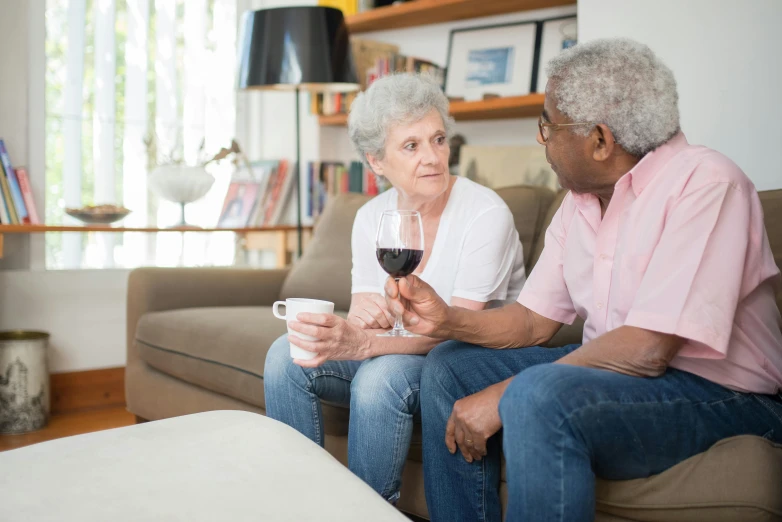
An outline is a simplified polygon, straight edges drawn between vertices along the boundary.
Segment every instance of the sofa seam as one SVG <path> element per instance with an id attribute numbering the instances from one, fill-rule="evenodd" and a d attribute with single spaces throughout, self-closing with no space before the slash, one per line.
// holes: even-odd
<path id="1" fill-rule="evenodd" d="M 235 370 L 260 379 L 263 380 L 263 376 L 242 368 L 206 358 L 184 353 L 179 351 L 168 348 L 165 348 L 142 340 L 138 338 L 134 338 L 136 342 L 144 345 L 150 348 L 196 360 Z"/>
<path id="2" fill-rule="evenodd" d="M 611 507 L 649 511 L 655 510 L 660 511 L 669 511 L 687 509 L 720 508 L 730 507 L 737 508 L 749 508 L 758 509 L 776 515 L 782 516 L 782 511 L 759 504 L 743 502 L 715 502 L 692 504 L 676 504 L 654 505 L 644 504 L 646 505 L 619 503 L 606 501 L 597 499 L 595 504 Z"/>

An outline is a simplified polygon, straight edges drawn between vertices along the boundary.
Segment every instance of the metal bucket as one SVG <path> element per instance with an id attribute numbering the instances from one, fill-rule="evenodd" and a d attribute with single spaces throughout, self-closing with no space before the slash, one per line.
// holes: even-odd
<path id="1" fill-rule="evenodd" d="M 47 350 L 49 334 L 44 332 L 30 331 L 0 331 L 0 434 L 13 434 L 24 433 L 41 429 L 47 424 L 50 411 L 50 389 Z"/>

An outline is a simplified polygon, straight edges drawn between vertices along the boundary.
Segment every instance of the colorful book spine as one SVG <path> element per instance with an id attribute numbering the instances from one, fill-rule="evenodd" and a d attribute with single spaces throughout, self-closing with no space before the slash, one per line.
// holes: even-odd
<path id="1" fill-rule="evenodd" d="M 3 140 L 0 138 L 0 159 L 9 187 L 14 208 L 16 215 L 16 223 L 30 224 L 30 220 L 26 208 L 19 184 Z"/>
<path id="2" fill-rule="evenodd" d="M 4 224 L 16 224 L 13 218 L 12 210 L 13 208 L 13 204 L 10 192 L 6 178 L 3 172 L 0 172 L 0 221 Z"/>
<path id="3" fill-rule="evenodd" d="M 28 174 L 25 168 L 16 168 L 15 172 L 25 204 L 28 213 L 29 223 L 32 224 L 41 224 L 41 223 L 34 200 Z"/>

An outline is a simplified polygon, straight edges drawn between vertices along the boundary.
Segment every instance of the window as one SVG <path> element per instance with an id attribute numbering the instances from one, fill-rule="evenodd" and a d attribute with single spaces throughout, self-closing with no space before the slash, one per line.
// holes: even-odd
<path id="1" fill-rule="evenodd" d="M 237 9 L 236 0 L 46 0 L 46 223 L 74 223 L 63 210 L 86 205 L 117 204 L 133 210 L 123 223 L 129 227 L 166 227 L 178 222 L 179 205 L 160 199 L 147 188 L 147 172 L 172 153 L 191 165 L 197 163 L 201 147 L 209 155 L 230 144 L 235 132 L 236 102 L 235 81 Z M 67 233 L 46 235 L 46 265 L 48 269 L 132 267 L 144 265 L 226 265 L 234 263 L 235 239 L 233 233 Z M 215 225 L 233 168 L 226 162 L 208 167 L 217 180 L 206 198 L 187 206 L 187 221 L 202 226 Z M 148 136 L 155 136 L 156 153 L 144 144 Z"/>

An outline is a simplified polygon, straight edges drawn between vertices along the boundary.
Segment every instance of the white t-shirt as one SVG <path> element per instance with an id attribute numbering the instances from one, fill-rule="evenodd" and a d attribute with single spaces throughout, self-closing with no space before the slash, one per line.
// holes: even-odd
<path id="1" fill-rule="evenodd" d="M 430 257 L 419 277 L 428 283 L 448 303 L 455 297 L 481 302 L 489 302 L 491 307 L 515 301 L 526 279 L 522 247 L 510 210 L 502 199 L 492 190 L 465 178 L 456 179 L 442 215 Z M 352 293 L 384 293 L 384 285 L 388 275 L 380 266 L 376 256 L 376 234 L 383 211 L 397 209 L 398 193 L 394 188 L 372 199 L 358 210 L 352 232 Z"/>

